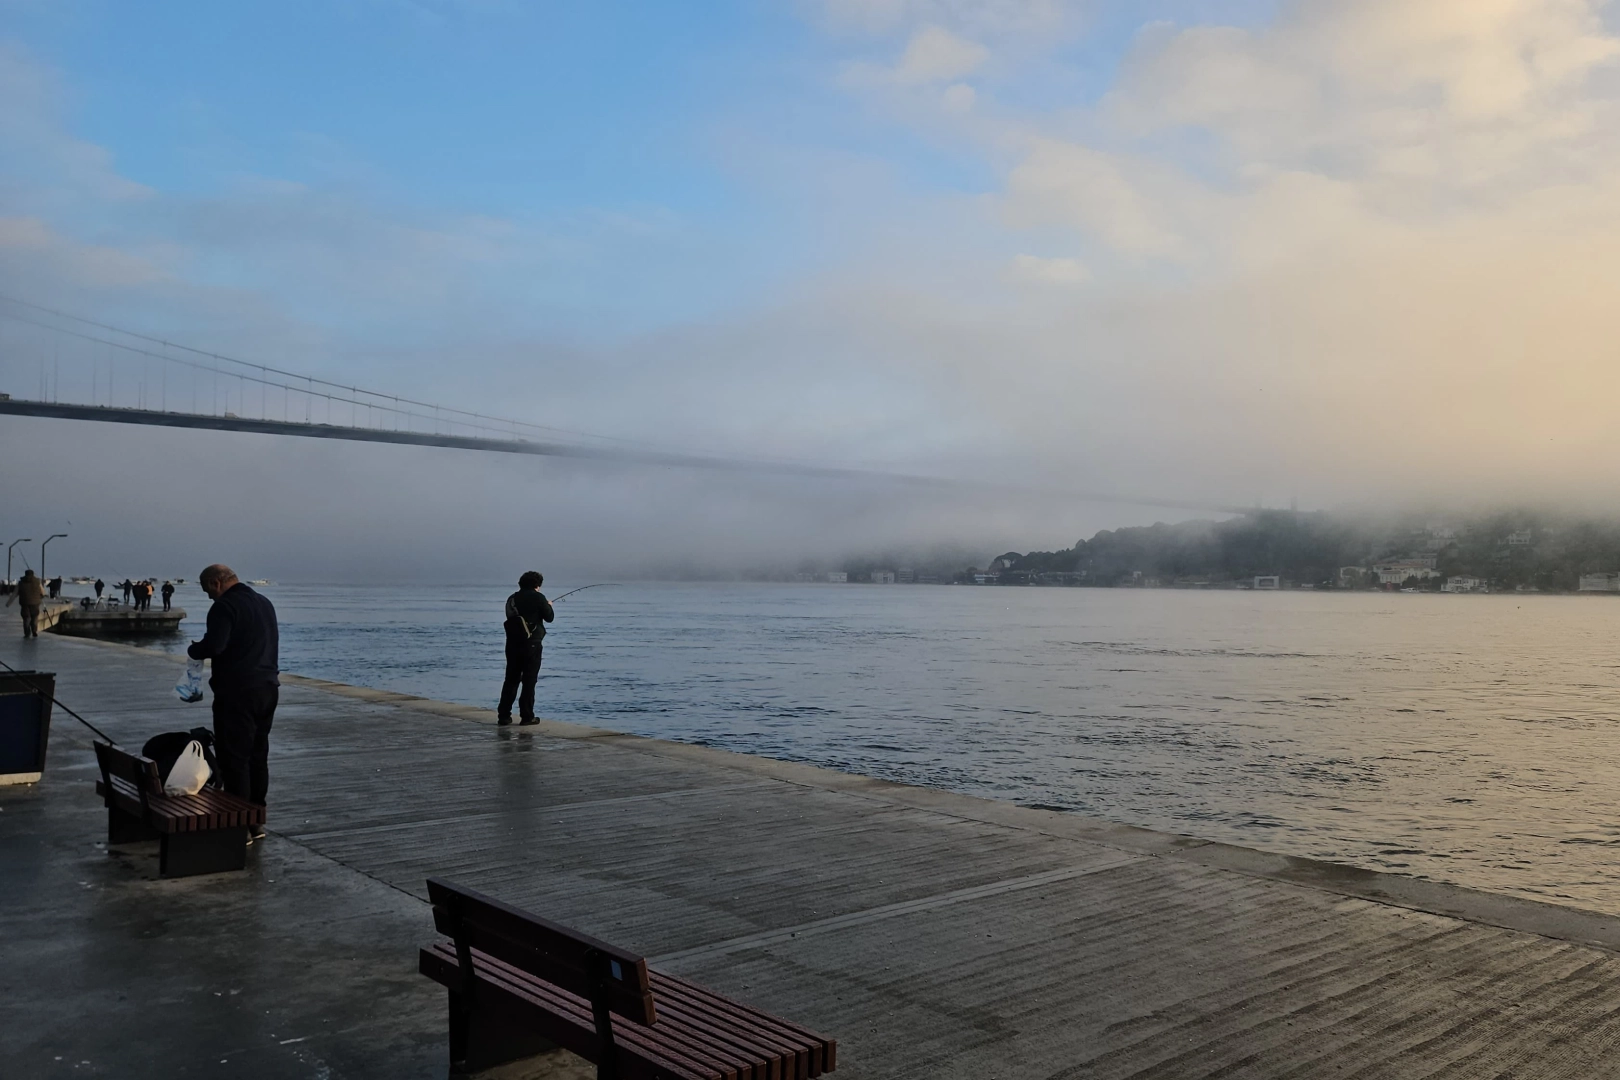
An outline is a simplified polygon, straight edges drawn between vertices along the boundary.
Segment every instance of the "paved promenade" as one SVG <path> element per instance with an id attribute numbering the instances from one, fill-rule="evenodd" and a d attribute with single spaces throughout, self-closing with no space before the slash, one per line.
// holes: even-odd
<path id="1" fill-rule="evenodd" d="M 492 712 L 289 678 L 273 736 L 270 835 L 241 874 L 158 881 L 154 844 L 108 852 L 88 733 L 59 711 L 44 782 L 0 793 L 0 1075 L 23 1077 L 435 1077 L 446 1073 L 445 1008 L 440 988 L 415 973 L 417 946 L 433 938 L 423 879 L 439 874 L 646 954 L 668 967 L 838 1037 L 840 1078 L 1620 1077 L 1620 919 L 1272 855 L 794 765 L 566 725 L 496 730 Z M 14 641 L 6 634 L 0 660 L 58 672 L 58 696 L 129 746 L 156 732 L 208 723 L 207 706 L 176 701 L 172 660 L 127 648 L 67 640 Z M 540 1064 L 543 1075 L 586 1075 L 560 1059 Z"/>

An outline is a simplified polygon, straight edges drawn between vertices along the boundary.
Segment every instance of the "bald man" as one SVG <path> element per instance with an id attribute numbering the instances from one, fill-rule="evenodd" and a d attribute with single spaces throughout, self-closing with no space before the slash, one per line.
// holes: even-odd
<path id="1" fill-rule="evenodd" d="M 240 581 L 229 567 L 217 563 L 201 571 L 198 583 L 213 602 L 208 614 L 205 637 L 188 648 L 190 658 L 211 660 L 215 748 L 225 790 L 263 806 L 268 790 L 268 739 L 279 695 L 278 632 L 276 613 L 270 601 Z M 256 829 L 249 842 L 263 837 L 263 829 Z"/>

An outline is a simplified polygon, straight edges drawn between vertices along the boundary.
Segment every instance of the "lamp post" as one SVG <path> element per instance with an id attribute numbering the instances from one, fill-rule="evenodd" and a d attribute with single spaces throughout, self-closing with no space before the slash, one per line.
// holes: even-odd
<path id="1" fill-rule="evenodd" d="M 12 583 L 12 551 L 18 543 L 32 542 L 30 538 L 22 538 L 11 543 L 8 547 L 7 553 L 8 555 L 6 580 L 8 585 Z"/>
<path id="2" fill-rule="evenodd" d="M 53 534 L 41 543 L 41 563 L 40 574 L 41 578 L 47 580 L 45 571 L 46 555 L 46 547 L 51 540 L 58 538 L 66 538 L 69 534 Z"/>

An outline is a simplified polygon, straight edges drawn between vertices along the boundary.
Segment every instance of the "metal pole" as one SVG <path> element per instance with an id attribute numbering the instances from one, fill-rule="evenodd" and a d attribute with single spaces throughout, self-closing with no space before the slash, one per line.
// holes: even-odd
<path id="1" fill-rule="evenodd" d="M 12 580 L 12 550 L 18 543 L 32 542 L 30 538 L 23 538 L 12 542 L 8 547 L 7 578 L 7 583 L 10 584 Z"/>
<path id="2" fill-rule="evenodd" d="M 41 565 L 40 572 L 41 578 L 47 580 L 45 568 L 46 562 L 46 547 L 51 540 L 58 538 L 66 538 L 69 534 L 53 534 L 41 543 Z"/>

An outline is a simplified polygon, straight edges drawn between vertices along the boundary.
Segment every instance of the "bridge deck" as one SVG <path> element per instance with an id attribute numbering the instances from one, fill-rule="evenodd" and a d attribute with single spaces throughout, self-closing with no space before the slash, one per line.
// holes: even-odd
<path id="1" fill-rule="evenodd" d="M 1607 917 L 1315 864 L 831 772 L 562 725 L 498 732 L 486 711 L 291 679 L 275 726 L 270 837 L 239 875 L 156 881 L 151 850 L 105 851 L 88 738 L 59 713 L 45 782 L 0 792 L 0 1053 L 19 1076 L 442 1076 L 446 1022 L 439 990 L 414 972 L 416 946 L 432 937 L 423 879 L 441 874 L 598 935 L 840 1038 L 840 1077 L 1595 1077 L 1620 1075 L 1620 932 Z M 5 641 L 0 660 L 59 672 L 59 695 L 124 742 L 206 721 L 205 708 L 175 702 L 171 661 L 132 649 L 73 640 Z M 560 1076 L 566 1061 L 535 1066 Z"/>

